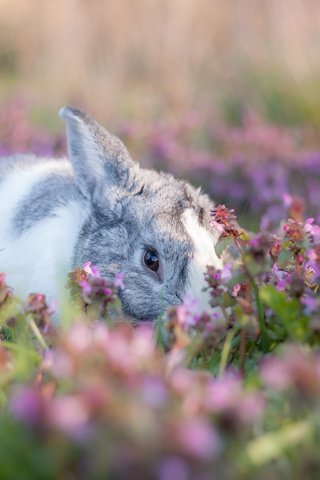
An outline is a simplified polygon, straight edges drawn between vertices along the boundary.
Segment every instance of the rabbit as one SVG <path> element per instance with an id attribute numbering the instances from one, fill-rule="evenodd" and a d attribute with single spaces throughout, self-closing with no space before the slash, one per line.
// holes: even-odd
<path id="1" fill-rule="evenodd" d="M 215 248 L 219 235 L 210 224 L 210 211 L 214 204 L 208 196 L 188 183 L 169 174 L 142 168 L 133 161 L 121 140 L 107 131 L 89 115 L 71 107 L 60 109 L 60 116 L 66 124 L 68 152 L 69 159 L 48 159 L 27 155 L 18 155 L 0 159 L 0 271 L 7 273 L 7 281 L 21 298 L 32 292 L 43 292 L 49 300 L 57 299 L 63 290 L 64 280 L 69 271 L 89 261 L 99 268 L 102 276 L 112 281 L 118 272 L 124 272 L 125 289 L 118 289 L 124 314 L 138 321 L 153 321 L 169 307 L 180 304 L 186 294 L 197 298 L 201 309 L 206 310 L 210 300 L 204 277 L 207 265 L 222 269 L 222 260 L 217 256 Z"/>

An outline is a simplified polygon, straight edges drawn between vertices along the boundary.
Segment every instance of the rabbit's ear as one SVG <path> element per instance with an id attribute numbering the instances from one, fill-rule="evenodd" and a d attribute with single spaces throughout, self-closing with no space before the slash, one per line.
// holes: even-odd
<path id="1" fill-rule="evenodd" d="M 92 200 L 97 200 L 102 193 L 117 188 L 132 188 L 132 182 L 138 167 L 131 159 L 127 150 L 121 141 L 115 136 L 111 134 L 96 122 L 93 118 L 79 110 L 68 107 L 64 107 L 59 113 L 61 118 L 65 121 L 67 128 L 67 137 L 69 156 L 72 163 L 77 184 L 83 194 L 88 198 Z"/>

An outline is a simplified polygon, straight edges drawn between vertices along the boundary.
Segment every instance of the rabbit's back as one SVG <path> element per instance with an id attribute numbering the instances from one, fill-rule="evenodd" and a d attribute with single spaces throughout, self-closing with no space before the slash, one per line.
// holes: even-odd
<path id="1" fill-rule="evenodd" d="M 26 285 L 25 272 L 29 271 L 28 290 L 43 291 L 53 297 L 56 293 L 55 289 L 56 279 L 61 264 L 70 266 L 73 245 L 79 230 L 85 209 L 83 203 L 83 198 L 75 184 L 70 164 L 68 160 L 43 159 L 32 156 L 18 156 L 0 159 L 0 269 L 8 274 L 8 282 L 12 284 L 21 296 L 27 293 L 23 286 Z M 46 278 L 47 282 L 42 281 Z"/>

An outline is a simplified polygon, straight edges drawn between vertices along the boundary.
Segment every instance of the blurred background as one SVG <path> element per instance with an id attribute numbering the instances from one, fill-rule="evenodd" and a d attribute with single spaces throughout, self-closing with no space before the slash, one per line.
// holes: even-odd
<path id="1" fill-rule="evenodd" d="M 222 201 L 229 200 L 243 211 L 261 208 L 248 195 L 248 189 L 260 197 L 261 177 L 266 176 L 264 162 L 277 160 L 275 179 L 266 179 L 263 202 L 278 199 L 285 190 L 304 195 L 304 190 L 292 183 L 291 178 L 303 177 L 308 167 L 313 176 L 304 183 L 317 182 L 320 169 L 320 30 L 320 1 L 313 0 L 121 0 L 0 0 L 0 147 L 2 153 L 30 149 L 42 152 L 63 151 L 62 125 L 57 116 L 58 108 L 67 103 L 87 109 L 112 130 L 118 131 L 127 141 L 134 154 L 141 158 L 143 164 L 167 169 L 202 183 Z M 319 201 L 319 183 L 308 196 L 316 206 Z M 288 160 L 301 169 L 287 178 Z M 263 168 L 248 181 L 249 170 L 258 163 Z M 236 176 L 237 184 L 229 184 L 230 172 L 241 170 Z M 208 181 L 208 170 L 220 178 Z M 282 173 L 277 166 L 285 164 L 286 173 Z"/>
<path id="2" fill-rule="evenodd" d="M 18 93 L 25 95 L 36 105 L 49 107 L 55 110 L 64 103 L 85 103 L 105 117 L 114 118 L 122 115 L 149 118 L 162 114 L 175 115 L 203 104 L 229 115 L 236 115 L 244 103 L 260 109 L 273 120 L 293 123 L 306 120 L 318 123 L 320 116 L 320 3 L 316 0 L 197 0 L 46 0 L 0 0 L 0 94 L 2 100 Z"/>

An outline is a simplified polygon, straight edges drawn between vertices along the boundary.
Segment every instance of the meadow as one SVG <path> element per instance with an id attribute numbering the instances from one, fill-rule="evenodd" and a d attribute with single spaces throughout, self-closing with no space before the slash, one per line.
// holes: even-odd
<path id="1" fill-rule="evenodd" d="M 168 311 L 154 326 L 132 327 L 123 319 L 116 291 L 125 287 L 125 279 L 119 274 L 113 285 L 107 282 L 90 262 L 70 273 L 65 285 L 71 294 L 72 302 L 66 306 L 59 327 L 52 320 L 55 309 L 39 291 L 24 299 L 16 298 L 3 272 L 0 279 L 0 399 L 1 403 L 0 456 L 0 478 L 11 479 L 157 479 L 161 480 L 262 479 L 319 478 L 320 392 L 320 300 L 318 292 L 320 279 L 320 232 L 318 212 L 319 197 L 320 153 L 311 128 L 280 127 L 263 120 L 255 112 L 247 111 L 236 125 L 210 117 L 210 112 L 198 109 L 176 122 L 122 122 L 117 127 L 117 132 L 144 166 L 168 170 L 203 186 L 218 202 L 212 213 L 212 225 L 219 230 L 218 255 L 228 246 L 236 253 L 237 261 L 226 263 L 222 271 L 209 267 L 206 275 L 212 306 L 219 308 L 214 315 L 199 311 L 196 299 L 185 298 L 183 304 Z M 27 102 L 17 99 L 6 103 L 0 117 L 0 154 L 32 151 L 40 155 L 63 155 L 65 150 L 63 136 L 35 122 Z"/>
<path id="2" fill-rule="evenodd" d="M 211 195 L 217 205 L 211 213 L 211 224 L 221 233 L 216 252 L 231 251 L 233 257 L 220 271 L 208 266 L 206 280 L 215 314 L 200 311 L 196 300 L 186 297 L 181 305 L 169 310 L 153 325 L 131 326 L 123 317 L 117 292 L 126 286 L 126 278 L 119 274 L 110 285 L 89 261 L 70 273 L 64 284 L 70 295 L 57 326 L 55 304 L 48 304 L 41 292 L 30 292 L 29 298 L 17 298 L 0 267 L 0 480 L 235 480 L 318 480 L 320 476 L 320 211 L 320 62 L 320 8 L 318 0 L 224 0 L 115 0 L 87 1 L 0 0 L 0 156 L 29 152 L 45 157 L 66 155 L 65 135 L 56 111 L 66 103 L 85 109 L 124 141 L 133 157 L 144 167 L 167 171 L 186 179 Z"/>

